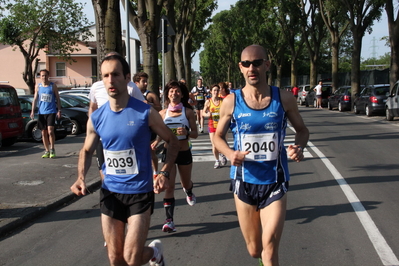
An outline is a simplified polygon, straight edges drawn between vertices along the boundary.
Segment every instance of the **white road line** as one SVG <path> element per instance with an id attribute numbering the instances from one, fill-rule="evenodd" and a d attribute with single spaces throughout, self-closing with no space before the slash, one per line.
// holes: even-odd
<path id="1" fill-rule="evenodd" d="M 325 165 L 337 182 L 352 206 L 354 210 L 365 230 L 369 238 L 381 260 L 383 265 L 390 266 L 399 266 L 399 261 L 374 222 L 354 192 L 348 184 L 344 178 L 338 171 L 335 167 L 320 150 L 309 141 L 308 140 L 308 145 L 317 155 Z M 293 131 L 295 130 L 290 127 Z"/>

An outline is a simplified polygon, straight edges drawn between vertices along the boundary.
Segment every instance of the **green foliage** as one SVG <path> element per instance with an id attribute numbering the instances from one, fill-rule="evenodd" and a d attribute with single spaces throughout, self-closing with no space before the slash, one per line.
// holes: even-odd
<path id="1" fill-rule="evenodd" d="M 76 3 L 72 0 L 65 0 L 61 1 L 51 0 L 16 0 L 1 6 L 6 9 L 8 14 L 3 17 L 0 21 L 0 42 L 13 46 L 15 45 L 22 49 L 26 48 L 25 42 L 29 41 L 35 44 L 35 49 L 42 49 L 47 45 L 51 43 L 51 49 L 61 56 L 67 56 L 78 49 L 74 46 L 78 40 L 84 41 L 88 39 L 91 35 L 88 29 L 88 21 L 82 11 L 84 6 L 80 3 Z M 26 51 L 33 55 L 30 51 Z"/>

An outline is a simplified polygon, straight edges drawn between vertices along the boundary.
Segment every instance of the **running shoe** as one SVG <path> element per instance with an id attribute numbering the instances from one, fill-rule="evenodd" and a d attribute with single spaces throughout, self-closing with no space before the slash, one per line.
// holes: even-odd
<path id="1" fill-rule="evenodd" d="M 49 158 L 50 157 L 50 153 L 51 152 L 47 151 L 42 155 L 42 158 Z"/>
<path id="2" fill-rule="evenodd" d="M 162 231 L 165 232 L 171 233 L 172 232 L 176 232 L 175 225 L 174 227 L 174 222 L 170 219 L 166 219 L 165 223 L 162 228 Z"/>
<path id="3" fill-rule="evenodd" d="M 183 187 L 183 191 L 184 191 L 186 195 L 186 199 L 187 203 L 191 206 L 194 206 L 196 203 L 196 196 L 192 192 L 190 196 L 184 188 Z"/>
<path id="4" fill-rule="evenodd" d="M 155 247 L 158 251 L 158 252 L 157 256 L 149 261 L 149 264 L 152 266 L 166 266 L 166 264 L 163 255 L 163 246 L 160 240 L 156 239 L 149 244 L 149 247 Z"/>
<path id="5" fill-rule="evenodd" d="M 220 168 L 220 161 L 218 160 L 216 160 L 214 165 L 214 169 L 216 169 Z"/>
<path id="6" fill-rule="evenodd" d="M 227 159 L 225 155 L 221 154 L 220 153 L 221 161 L 221 165 L 224 166 L 227 164 Z"/>
<path id="7" fill-rule="evenodd" d="M 50 151 L 50 156 L 48 157 L 52 158 L 55 158 L 56 157 L 55 150 L 53 149 L 51 150 Z"/>

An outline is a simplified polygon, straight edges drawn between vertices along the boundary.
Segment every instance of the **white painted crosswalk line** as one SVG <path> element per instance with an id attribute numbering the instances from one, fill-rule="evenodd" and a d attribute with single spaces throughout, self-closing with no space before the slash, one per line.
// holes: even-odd
<path id="1" fill-rule="evenodd" d="M 215 159 L 213 155 L 212 149 L 212 145 L 209 139 L 193 139 L 192 141 L 191 139 L 192 146 L 192 150 L 191 150 L 193 157 L 193 161 L 196 162 L 213 162 Z M 289 145 L 294 145 L 294 135 L 290 135 L 285 138 L 284 144 L 286 148 Z M 304 148 L 304 156 L 305 158 L 309 158 L 313 157 L 311 153 L 309 152 L 307 148 Z M 232 138 L 229 138 L 228 141 L 229 146 L 232 147 L 234 142 Z"/>

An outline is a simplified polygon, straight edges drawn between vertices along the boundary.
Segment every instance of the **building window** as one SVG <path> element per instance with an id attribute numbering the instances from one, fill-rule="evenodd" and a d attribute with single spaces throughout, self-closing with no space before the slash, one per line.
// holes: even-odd
<path id="1" fill-rule="evenodd" d="M 58 77 L 62 77 L 66 76 L 66 67 L 65 63 L 61 62 L 57 63 L 56 64 L 56 76 Z"/>

